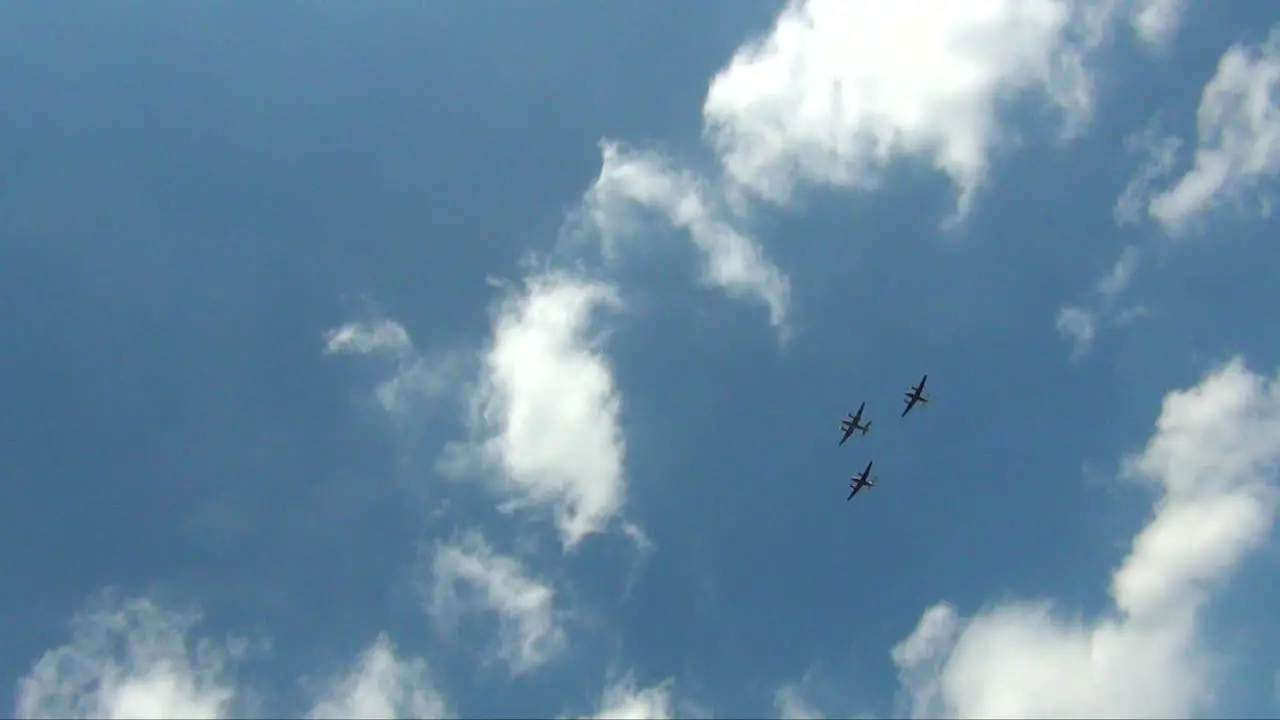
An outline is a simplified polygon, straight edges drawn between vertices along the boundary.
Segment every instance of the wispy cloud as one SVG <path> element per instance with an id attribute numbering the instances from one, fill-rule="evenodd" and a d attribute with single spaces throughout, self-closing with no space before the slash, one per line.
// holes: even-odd
<path id="1" fill-rule="evenodd" d="M 1242 204 L 1245 194 L 1280 173 L 1280 107 L 1273 98 L 1280 87 L 1280 29 L 1273 29 L 1267 42 L 1257 49 L 1236 44 L 1223 55 L 1213 76 L 1203 90 L 1197 114 L 1198 142 L 1193 167 L 1167 188 L 1153 195 L 1152 188 L 1170 175 L 1184 142 L 1161 131 L 1161 118 L 1157 116 L 1144 129 L 1125 140 L 1127 151 L 1144 155 L 1143 164 L 1123 190 L 1114 208 L 1114 217 L 1121 226 L 1135 225 L 1146 217 L 1154 218 L 1168 234 L 1181 235 L 1211 210 L 1227 202 Z M 1146 308 L 1118 308 L 1118 299 L 1129 284 L 1139 259 L 1138 246 L 1127 247 L 1111 272 L 1097 287 L 1094 297 L 1078 305 L 1063 308 L 1055 320 L 1058 331 L 1072 343 L 1071 359 L 1076 360 L 1088 353 L 1102 323 L 1109 320 L 1122 324 L 1144 313 Z M 1258 196 L 1263 216 L 1270 213 L 1270 197 Z"/>
<path id="2" fill-rule="evenodd" d="M 1195 152 L 1193 167 L 1170 187 L 1151 198 L 1147 210 L 1170 234 L 1184 233 L 1198 217 L 1228 201 L 1243 202 L 1245 194 L 1280 172 L 1280 106 L 1275 99 L 1280 92 L 1280 28 L 1273 28 L 1267 42 L 1257 47 L 1234 45 L 1221 57 L 1215 74 L 1204 89 L 1197 114 L 1198 145 Z M 1269 200 L 1263 197 L 1264 209 L 1269 209 Z"/>
<path id="3" fill-rule="evenodd" d="M 1107 35 L 1117 20 L 1126 18 L 1130 27 L 1141 41 L 1149 48 L 1164 49 L 1181 27 L 1186 4 L 1184 0 L 1100 0 L 1096 2 L 1078 3 L 1076 7 L 1082 7 L 1087 26 L 1093 35 L 1092 44 L 1096 44 Z"/>
<path id="4" fill-rule="evenodd" d="M 776 711 L 780 720 L 824 720 L 825 715 L 815 707 L 811 703 L 805 696 L 800 686 L 793 683 L 785 685 L 776 691 L 774 701 Z"/>
<path id="5" fill-rule="evenodd" d="M 1097 332 L 1095 315 L 1087 309 L 1079 306 L 1070 306 L 1060 310 L 1057 316 L 1055 326 L 1059 333 L 1071 343 L 1071 350 L 1070 357 L 1073 361 L 1081 358 L 1087 354 L 1091 348 Z"/>
<path id="6" fill-rule="evenodd" d="M 1113 210 L 1113 215 L 1117 223 L 1123 226 L 1136 224 L 1145 218 L 1153 184 L 1167 178 L 1173 168 L 1182 145 L 1181 139 L 1162 132 L 1160 118 L 1156 117 L 1142 130 L 1127 137 L 1124 144 L 1128 154 L 1142 157 L 1143 161 L 1137 173 L 1125 186 Z"/>
<path id="7" fill-rule="evenodd" d="M 351 353 L 349 354 L 365 354 L 384 353 L 398 356 L 411 352 L 413 347 L 409 334 L 402 326 L 395 322 L 387 320 L 367 323 L 361 322 L 349 323 L 329 331 L 325 334 L 325 353 L 330 354 Z"/>
<path id="8" fill-rule="evenodd" d="M 389 413 L 402 414 L 413 408 L 418 401 L 435 399 L 444 395 L 453 386 L 457 371 L 457 360 L 447 353 L 428 357 L 419 352 L 406 329 L 395 321 L 384 319 L 375 321 L 346 323 L 325 333 L 325 354 L 332 355 L 344 354 L 369 356 L 391 361 L 392 372 L 376 386 L 374 395 L 380 406 Z"/>
<path id="9" fill-rule="evenodd" d="M 507 665 L 513 675 L 523 674 L 541 666 L 567 647 L 567 638 L 562 626 L 563 614 L 555 605 L 555 592 L 550 586 L 534 578 L 517 558 L 496 553 L 478 531 L 472 530 L 462 535 L 456 542 L 435 544 L 431 551 L 423 580 L 427 590 L 427 611 L 439 627 L 448 631 L 454 627 L 461 615 L 469 613 L 491 613 L 497 617 L 499 625 L 497 657 Z"/>
<path id="10" fill-rule="evenodd" d="M 1161 491 L 1153 519 L 1135 538 L 1131 552 L 1112 576 L 1113 613 L 1097 620 L 1083 621 L 1064 616 L 1047 601 L 1008 602 L 965 620 L 949 602 L 925 611 L 916 630 L 892 651 L 916 717 L 1186 717 L 1203 711 L 1218 685 L 1212 656 L 1199 644 L 1198 616 L 1215 584 L 1227 577 L 1248 551 L 1265 540 L 1273 525 L 1280 457 L 1280 382 L 1252 374 L 1238 358 L 1211 373 L 1194 387 L 1167 395 L 1154 434 L 1143 451 L 1125 461 L 1126 475 L 1151 484 Z"/>
<path id="11" fill-rule="evenodd" d="M 771 325 L 781 328 L 784 324 L 789 306 L 790 288 L 788 279 L 764 254 L 758 243 L 735 228 L 717 185 L 706 182 L 690 171 L 678 169 L 658 152 L 634 150 L 615 142 L 603 142 L 601 172 L 586 194 L 572 228 L 580 232 L 589 228 L 599 237 L 607 258 L 614 259 L 620 254 L 622 240 L 632 239 L 645 225 L 634 210 L 657 212 L 672 226 L 686 232 L 704 259 L 703 282 L 735 296 L 755 298 L 768 307 Z"/>
<path id="12" fill-rule="evenodd" d="M 1138 268 L 1141 255 L 1137 246 L 1129 246 L 1124 249 L 1108 273 L 1096 285 L 1091 295 L 1083 304 L 1064 308 L 1059 313 L 1056 320 L 1056 326 L 1060 334 L 1070 342 L 1072 347 L 1070 358 L 1074 361 L 1084 357 L 1091 349 L 1100 325 L 1104 323 L 1116 325 L 1131 321 L 1146 312 L 1146 307 L 1119 307 L 1120 299 L 1129 287 Z"/>

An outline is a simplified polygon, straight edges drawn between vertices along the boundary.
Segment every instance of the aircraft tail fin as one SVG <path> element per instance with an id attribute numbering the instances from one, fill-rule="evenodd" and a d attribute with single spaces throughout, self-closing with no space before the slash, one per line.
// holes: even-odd
<path id="1" fill-rule="evenodd" d="M 870 429 L 872 424 L 871 420 L 864 423 L 862 430 L 862 434 L 865 435 Z"/>

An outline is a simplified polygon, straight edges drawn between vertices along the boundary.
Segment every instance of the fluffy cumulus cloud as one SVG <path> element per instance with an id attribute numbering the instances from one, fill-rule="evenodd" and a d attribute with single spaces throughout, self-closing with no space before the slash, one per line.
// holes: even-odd
<path id="1" fill-rule="evenodd" d="M 738 227 L 750 196 L 775 204 L 787 204 L 801 183 L 867 188 L 877 186 L 882 168 L 899 155 L 925 155 L 960 188 L 956 219 L 968 214 L 1001 132 L 999 104 L 1021 91 L 1037 91 L 1062 113 L 1068 135 L 1088 120 L 1092 111 L 1092 87 L 1085 60 L 1119 20 L 1126 20 L 1144 41 L 1162 45 L 1177 29 L 1182 3 L 1177 0 L 1110 0 L 1098 3 L 1074 3 L 1061 0 L 987 0 L 962 4 L 923 0 L 886 4 L 860 0 L 799 0 L 784 7 L 769 34 L 743 46 L 710 82 L 703 108 L 704 131 L 724 170 L 722 178 L 707 179 L 652 150 L 636 150 L 613 141 L 602 142 L 602 168 L 577 214 L 576 231 L 588 227 L 598 234 L 608 258 L 617 259 L 621 241 L 645 228 L 643 210 L 687 233 L 704 258 L 704 282 L 735 295 L 757 299 L 768 307 L 771 321 L 785 338 L 791 284 L 758 244 Z"/>
<path id="2" fill-rule="evenodd" d="M 712 82 L 704 104 L 705 131 L 719 153 L 728 176 L 751 193 L 776 203 L 786 203 L 801 182 L 867 189 L 878 184 L 881 169 L 896 155 L 924 155 L 959 188 L 958 217 L 968 213 L 989 166 L 988 156 L 1000 136 L 997 103 L 1018 92 L 1037 92 L 1062 112 L 1067 132 L 1079 127 L 1092 113 L 1091 85 L 1083 55 L 1098 45 L 1115 18 L 1128 17 L 1147 39 L 1164 39 L 1176 25 L 1178 2 L 1076 4 L 1051 0 L 983 0 L 963 3 L 917 0 L 891 3 L 851 0 L 808 0 L 789 3 L 768 35 L 740 49 Z"/>
<path id="3" fill-rule="evenodd" d="M 1125 20 L 1143 42 L 1163 46 L 1178 28 L 1184 4 L 1179 0 L 1108 0 L 1086 4 L 1059 0 L 987 0 L 962 4 L 922 0 L 888 4 L 857 0 L 799 0 L 787 3 L 768 34 L 744 45 L 710 82 L 703 108 L 704 132 L 724 169 L 723 178 L 707 179 L 652 150 L 636 150 L 614 141 L 602 142 L 602 168 L 575 215 L 575 235 L 588 228 L 600 239 L 607 259 L 617 259 L 623 240 L 641 234 L 646 212 L 687 233 L 704 258 L 704 281 L 729 293 L 762 301 L 785 339 L 790 279 L 768 259 L 761 245 L 738 228 L 749 197 L 786 205 L 802 183 L 868 189 L 877 185 L 884 167 L 899 156 L 925 156 L 960 189 L 955 220 L 965 218 L 987 173 L 990 152 L 1000 144 L 999 104 L 1022 92 L 1037 92 L 1061 112 L 1066 134 L 1073 134 L 1092 114 L 1092 83 L 1085 60 Z M 1084 351 L 1093 338 L 1096 311 L 1068 307 L 1058 325 Z"/>
<path id="4" fill-rule="evenodd" d="M 308 718 L 352 720 L 364 718 L 444 718 L 450 716 L 449 708 L 435 686 L 428 667 L 423 659 L 401 659 L 386 634 L 379 636 L 363 654 L 348 674 L 335 680 L 308 714 Z"/>
<path id="5" fill-rule="evenodd" d="M 71 642 L 44 654 L 17 686 L 16 716 L 27 718 L 228 718 L 256 712 L 292 714 L 297 709 L 261 707 L 253 688 L 240 686 L 236 665 L 248 655 L 251 645 L 242 639 L 216 640 L 196 636 L 202 619 L 197 612 L 169 610 L 144 597 L 123 601 L 105 595 L 73 621 Z M 350 673 L 315 688 L 317 699 L 307 716 L 333 718 L 445 717 L 449 712 L 423 661 L 400 659 L 385 636 L 378 637 Z"/>
<path id="6" fill-rule="evenodd" d="M 1242 202 L 1264 182 L 1273 180 L 1280 169 L 1280 59 L 1280 27 L 1273 28 L 1267 41 L 1260 46 L 1235 45 L 1221 57 L 1216 72 L 1204 89 L 1197 114 L 1197 144 L 1192 167 L 1169 187 L 1151 198 L 1148 207 L 1149 214 L 1171 233 L 1183 233 L 1196 218 L 1226 202 Z M 1269 203 L 1263 198 L 1264 207 L 1269 211 Z"/>
<path id="7" fill-rule="evenodd" d="M 673 717 L 672 682 L 667 680 L 646 688 L 638 687 L 633 676 L 629 674 L 606 686 L 600 700 L 599 707 L 593 717 L 602 720 L 668 720 Z"/>
<path id="8" fill-rule="evenodd" d="M 574 548 L 587 535 L 603 531 L 624 506 L 626 491 L 624 468 L 625 443 L 620 426 L 621 398 L 608 360 L 600 348 L 601 338 L 591 333 L 596 313 L 622 304 L 613 286 L 561 272 L 551 272 L 527 278 L 522 290 L 505 299 L 496 313 L 491 342 L 482 354 L 481 373 L 471 395 L 471 420 L 477 440 L 452 447 L 448 462 L 454 472 L 473 470 L 490 471 L 496 490 L 506 498 L 502 507 L 506 512 L 528 507 L 550 508 L 565 548 Z"/>
<path id="9" fill-rule="evenodd" d="M 1125 475 L 1154 486 L 1160 493 L 1152 519 L 1134 539 L 1132 549 L 1111 578 L 1112 613 L 1089 622 L 1067 614 L 1047 601 L 1014 602 L 963 619 L 953 605 L 944 602 L 925 611 L 915 631 L 892 651 L 916 717 L 1185 717 L 1202 712 L 1213 697 L 1220 668 L 1198 632 L 1198 620 L 1210 594 L 1250 550 L 1264 542 L 1273 527 L 1280 456 L 1280 379 L 1269 380 L 1251 372 L 1237 359 L 1212 372 L 1195 387 L 1166 396 L 1154 435 L 1143 450 L 1125 462 Z"/>
<path id="10" fill-rule="evenodd" d="M 492 613 L 498 620 L 499 630 L 498 656 L 516 676 L 539 667 L 565 648 L 566 636 L 562 625 L 563 615 L 555 605 L 555 592 L 550 586 L 534 578 L 517 558 L 495 553 L 481 534 L 472 529 L 454 543 L 437 543 L 431 551 L 427 569 L 427 611 L 444 630 L 452 629 L 464 613 Z"/>
<path id="11" fill-rule="evenodd" d="M 195 613 L 169 612 L 144 599 L 116 603 L 106 597 L 73 621 L 73 637 L 70 643 L 45 653 L 28 675 L 17 683 L 17 716 L 33 718 L 168 718 L 173 717 L 218 718 L 233 714 L 238 699 L 230 666 L 244 649 L 243 643 L 216 643 L 192 640 L 190 633 L 200 617 Z"/>

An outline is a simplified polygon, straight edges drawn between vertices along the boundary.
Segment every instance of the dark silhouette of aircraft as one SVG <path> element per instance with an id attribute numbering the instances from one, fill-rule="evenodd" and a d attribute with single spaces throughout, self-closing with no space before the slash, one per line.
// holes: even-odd
<path id="1" fill-rule="evenodd" d="M 854 476 L 850 480 L 851 491 L 847 498 L 847 502 L 853 498 L 863 487 L 875 487 L 875 479 L 870 477 L 870 472 L 874 461 L 870 461 L 862 473 Z"/>
<path id="2" fill-rule="evenodd" d="M 927 404 L 929 400 L 922 392 L 925 386 L 928 377 L 926 373 L 917 385 L 913 386 L 911 390 L 906 393 L 905 401 L 906 406 L 902 413 L 901 417 L 903 417 L 918 403 Z"/>
<path id="3" fill-rule="evenodd" d="M 844 433 L 838 445 L 843 445 L 852 435 L 856 431 L 860 430 L 864 436 L 869 430 L 871 426 L 871 422 L 862 423 L 862 416 L 865 406 L 865 401 L 860 406 L 856 414 L 850 413 L 847 419 L 841 421 L 841 428 Z"/>

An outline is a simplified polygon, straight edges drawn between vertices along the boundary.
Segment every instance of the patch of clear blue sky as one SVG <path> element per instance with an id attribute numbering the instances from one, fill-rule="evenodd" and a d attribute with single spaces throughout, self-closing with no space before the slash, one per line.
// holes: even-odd
<path id="1" fill-rule="evenodd" d="M 415 608 L 403 575 L 428 527 L 405 488 L 434 482 L 421 464 L 405 467 L 387 426 L 352 402 L 371 380 L 363 369 L 319 355 L 322 331 L 363 312 L 362 296 L 405 325 L 421 347 L 467 348 L 485 339 L 490 274 L 517 278 L 526 251 L 550 251 L 563 216 L 599 171 L 598 138 L 658 144 L 699 164 L 699 109 L 708 80 L 744 39 L 769 27 L 775 3 L 638 4 L 403 3 L 218 5 L 0 5 L 0 331 L 0 564 L 8 590 L 0 599 L 6 629 L 0 676 L 17 679 L 44 650 L 65 641 L 67 619 L 104 584 L 204 606 L 210 631 L 270 635 L 277 650 L 257 673 L 287 697 L 293 677 L 337 668 L 385 628 L 406 650 L 425 653 L 464 712 L 586 707 L 598 694 L 602 658 L 652 681 L 670 675 L 722 714 L 764 712 L 774 686 L 815 665 L 856 702 L 888 708 L 895 680 L 887 653 L 931 602 L 948 598 L 967 611 L 1011 595 L 1050 595 L 1090 613 L 1104 606 L 1107 575 L 1147 512 L 1140 490 L 1111 492 L 1083 475 L 1113 473 L 1118 454 L 1145 441 L 1165 390 L 1191 383 L 1208 364 L 1239 350 L 1265 370 L 1280 358 L 1268 311 L 1280 297 L 1271 276 L 1278 254 L 1264 224 L 1227 220 L 1142 269 L 1132 292 L 1156 314 L 1123 331 L 1104 334 L 1085 363 L 1071 367 L 1052 318 L 1102 276 L 1128 241 L 1168 244 L 1112 225 L 1111 207 L 1137 161 L 1120 155 L 1122 137 L 1164 110 L 1168 129 L 1189 133 L 1200 90 L 1226 46 L 1266 26 L 1260 5 L 1194 6 L 1191 24 L 1162 62 L 1123 48 L 1102 69 L 1098 117 L 1084 138 L 1063 150 L 1031 107 L 1009 113 L 1026 146 L 999 156 L 970 226 L 953 239 L 937 232 L 952 191 L 930 171 L 904 164 L 879 194 L 811 193 L 795 211 L 761 214 L 756 230 L 793 279 L 799 335 L 780 353 L 760 311 L 694 287 L 693 253 L 673 241 L 623 280 L 642 311 L 619 319 L 610 346 L 624 400 L 632 510 L 660 547 L 628 599 L 620 599 L 622 542 L 588 546 L 563 579 L 606 617 L 570 658 L 530 682 L 472 676 L 471 656 L 438 643 Z M 1225 604 L 1257 622 L 1276 598 L 1271 570 Z M 837 419 L 865 398 L 875 429 L 836 449 Z M 937 402 L 899 421 L 899 393 L 926 371 Z M 873 458 L 882 484 L 845 505 L 845 477 Z M 421 446 L 430 449 L 459 431 L 448 414 L 435 413 Z M 1277 661 L 1270 647 L 1248 647 L 1268 679 Z"/>

